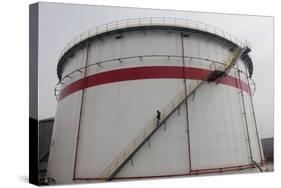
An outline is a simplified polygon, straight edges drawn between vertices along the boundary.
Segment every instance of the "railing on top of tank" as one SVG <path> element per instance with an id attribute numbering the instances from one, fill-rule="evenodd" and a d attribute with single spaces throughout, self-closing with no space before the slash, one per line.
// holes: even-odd
<path id="1" fill-rule="evenodd" d="M 140 59 L 141 62 L 142 60 L 142 59 L 150 57 L 164 57 L 169 59 L 176 58 L 183 58 L 183 56 L 179 55 L 171 55 L 164 54 L 160 55 L 152 55 L 132 56 L 120 58 L 113 59 L 107 60 L 102 61 L 90 64 L 85 67 L 80 68 L 73 71 L 65 75 L 56 85 L 54 90 L 54 94 L 57 100 L 58 100 L 58 92 L 62 91 L 61 90 L 61 85 L 65 85 L 64 80 L 68 79 L 72 79 L 72 75 L 76 73 L 80 73 L 80 74 L 84 73 L 85 69 L 92 66 L 102 66 L 102 64 L 111 62 L 116 61 L 120 63 L 124 63 L 121 61 L 128 59 L 132 59 L 136 58 Z M 212 62 L 212 65 L 216 67 L 216 64 L 221 65 L 224 67 L 225 67 L 225 63 L 209 59 L 197 57 L 189 56 L 184 56 L 185 59 L 193 59 L 207 61 Z M 254 95 L 256 88 L 254 81 L 249 77 L 249 80 L 251 81 L 250 88 L 251 86 L 252 95 Z M 236 70 L 238 69 L 236 67 L 231 67 Z M 212 66 L 209 66 L 210 70 L 212 70 Z M 242 74 L 246 75 L 247 74 L 242 71 Z"/>
<path id="2" fill-rule="evenodd" d="M 101 25 L 98 26 L 92 29 L 90 29 L 82 33 L 75 37 L 68 43 L 65 46 L 61 52 L 59 56 L 59 61 L 61 58 L 65 53 L 67 51 L 74 46 L 82 41 L 99 34 L 102 33 L 118 29 L 140 26 L 148 26 L 157 25 L 174 26 L 185 27 L 194 29 L 211 33 L 222 37 L 227 39 L 241 47 L 242 43 L 238 38 L 222 29 L 204 23 L 186 19 L 175 18 L 163 17 L 145 17 L 141 18 L 137 18 L 122 20 L 117 21 Z M 246 41 L 247 44 L 250 48 L 250 45 L 248 41 Z"/>

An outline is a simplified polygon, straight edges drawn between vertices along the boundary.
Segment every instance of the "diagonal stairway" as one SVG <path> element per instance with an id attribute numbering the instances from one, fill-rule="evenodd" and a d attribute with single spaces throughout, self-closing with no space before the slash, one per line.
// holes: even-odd
<path id="1" fill-rule="evenodd" d="M 217 85 L 218 84 L 223 76 L 227 75 L 233 66 L 244 53 L 248 53 L 250 50 L 247 46 L 241 47 L 238 46 L 224 63 L 225 64 L 220 64 L 212 63 L 210 66 L 210 70 L 214 72 L 213 75 L 215 75 L 214 78 L 209 78 L 209 81 L 216 81 Z M 217 75 L 219 76 L 216 76 Z"/>
<path id="2" fill-rule="evenodd" d="M 188 91 L 182 91 L 164 107 L 161 111 L 161 118 L 159 122 L 155 116 L 150 122 L 149 122 L 145 128 L 141 130 L 131 142 L 122 150 L 120 154 L 115 157 L 112 161 L 99 176 L 99 178 L 108 181 L 112 180 L 113 178 L 122 168 L 133 156 L 152 136 L 166 121 L 185 101 L 190 96 L 206 81 L 215 81 L 219 79 L 223 76 L 227 75 L 227 74 L 231 68 L 243 54 L 248 52 L 249 48 L 247 46 L 243 47 L 238 46 L 233 52 L 223 65 L 218 66 L 214 63 L 210 65 L 210 71 L 204 75 L 203 75 L 202 79 L 198 80 L 192 80 L 186 90 Z"/>

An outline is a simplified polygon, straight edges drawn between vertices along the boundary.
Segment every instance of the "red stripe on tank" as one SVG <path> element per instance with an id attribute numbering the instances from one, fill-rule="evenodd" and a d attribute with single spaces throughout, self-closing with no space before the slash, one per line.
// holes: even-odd
<path id="1" fill-rule="evenodd" d="M 80 90 L 100 85 L 117 82 L 134 80 L 151 79 L 184 79 L 182 78 L 197 80 L 202 80 L 204 76 L 210 71 L 206 69 L 195 68 L 191 67 L 185 67 L 185 74 L 183 77 L 183 71 L 182 67 L 176 66 L 149 66 L 145 67 L 141 67 L 127 68 L 108 71 L 95 74 L 76 81 L 72 83 L 66 87 L 60 92 L 59 99 L 60 100 L 69 95 Z M 220 81 L 220 83 L 234 87 L 240 89 L 240 85 L 237 83 L 238 79 L 232 76 L 226 75 Z M 249 87 L 246 83 L 242 81 L 241 84 L 241 89 L 248 93 L 250 93 Z"/>

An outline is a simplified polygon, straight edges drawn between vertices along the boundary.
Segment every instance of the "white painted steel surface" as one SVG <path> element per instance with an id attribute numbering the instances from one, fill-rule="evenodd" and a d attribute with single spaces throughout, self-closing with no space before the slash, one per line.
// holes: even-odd
<path id="1" fill-rule="evenodd" d="M 96 178 L 107 166 L 147 124 L 150 120 L 156 116 L 156 110 L 160 110 L 167 104 L 180 92 L 184 89 L 183 79 L 144 79 L 118 82 L 95 86 L 84 90 L 84 100 L 82 107 L 80 134 L 78 144 L 76 171 L 76 178 Z M 192 170 L 214 168 L 221 168 L 230 166 L 251 164 L 243 114 L 240 91 L 239 89 L 223 84 L 205 83 L 195 93 L 194 97 L 188 98 L 188 108 L 190 132 L 190 150 Z M 103 61 L 135 56 L 135 58 L 123 59 L 121 63 L 117 60 L 107 62 L 100 66 L 96 65 L 87 67 L 87 76 L 108 71 L 132 67 L 159 66 L 182 66 L 182 50 L 180 33 L 175 31 L 146 31 L 122 33 L 122 37 L 117 39 L 113 36 L 104 37 L 102 41 L 96 40 L 90 44 L 88 55 L 88 65 Z M 133 158 L 133 165 L 129 161 L 115 177 L 133 177 L 158 176 L 190 173 L 187 131 L 186 107 L 184 103 L 180 108 L 180 113 L 176 112 L 167 121 L 166 130 L 162 126 L 150 140 L 151 147 L 148 147 L 148 143 L 139 150 Z M 58 102 L 48 168 L 48 176 L 53 177 L 57 183 L 74 183 L 73 177 L 82 91 L 80 90 L 69 95 Z M 186 67 L 208 69 L 213 62 L 224 63 L 231 53 L 229 44 L 223 43 L 201 35 L 191 35 L 184 38 L 184 51 Z M 86 64 L 87 49 L 83 48 L 75 53 L 74 57 L 68 58 L 63 69 L 61 91 L 73 82 L 83 78 Z M 261 162 L 255 129 L 249 94 L 244 91 L 244 96 L 252 150 L 254 161 Z M 244 73 L 246 69 L 241 58 L 238 62 L 243 82 L 247 83 Z M 237 78 L 237 71 L 233 68 L 228 74 Z M 80 72 L 74 72 L 69 78 L 64 78 L 67 74 L 81 68 Z M 156 55 L 148 57 L 138 58 L 146 55 Z M 187 87 L 191 81 L 187 80 Z"/>

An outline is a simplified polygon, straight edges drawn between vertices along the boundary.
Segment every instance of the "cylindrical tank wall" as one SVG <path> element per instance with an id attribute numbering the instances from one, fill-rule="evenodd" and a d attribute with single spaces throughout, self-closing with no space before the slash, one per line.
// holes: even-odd
<path id="1" fill-rule="evenodd" d="M 184 89 L 184 83 L 182 78 L 153 77 L 149 74 L 169 74 L 170 67 L 182 69 L 183 64 L 182 53 L 184 47 L 185 64 L 188 74 L 201 73 L 209 69 L 211 63 L 224 63 L 231 53 L 229 45 L 201 35 L 190 35 L 183 37 L 183 47 L 181 41 L 181 32 L 151 31 L 123 32 L 120 37 L 112 36 L 105 37 L 76 52 L 73 57 L 69 58 L 63 68 L 63 77 L 69 73 L 86 65 L 86 59 L 88 65 L 103 61 L 116 59 L 100 65 L 89 66 L 86 71 L 86 77 L 92 77 L 91 82 L 98 82 L 92 87 L 85 88 L 82 96 L 82 90 L 66 94 L 58 103 L 48 169 L 49 176 L 55 178 L 58 183 L 69 183 L 75 179 L 95 179 L 107 166 L 137 134 L 156 114 L 156 110 L 160 110 L 180 92 Z M 129 161 L 116 177 L 127 177 L 168 176 L 178 174 L 187 174 L 192 170 L 228 167 L 232 166 L 247 165 L 251 163 L 248 140 L 250 142 L 253 159 L 258 162 L 262 160 L 259 154 L 258 142 L 255 128 L 250 100 L 249 91 L 243 87 L 244 100 L 246 112 L 244 113 L 236 66 L 234 67 L 221 85 L 213 82 L 203 84 L 188 100 L 188 119 L 186 115 L 186 107 L 184 103 L 167 121 L 165 127 L 161 127 L 150 140 L 150 147 L 147 145 L 141 148 L 133 158 L 133 166 Z M 84 71 L 72 74 L 70 78 L 63 80 L 62 90 L 84 79 Z M 245 76 L 246 69 L 242 60 L 237 61 L 241 75 L 242 84 L 247 85 L 247 80 Z M 135 68 L 149 77 L 140 79 L 134 76 Z M 115 71 L 120 71 L 125 78 L 121 81 L 114 77 Z M 189 124 L 190 146 L 190 154 L 188 147 L 187 120 Z M 187 87 L 196 77 L 191 76 L 186 81 Z M 246 125 L 251 139 L 247 138 Z M 118 60 L 126 57 L 135 57 L 126 59 Z M 246 113 L 246 122 L 243 114 Z"/>

